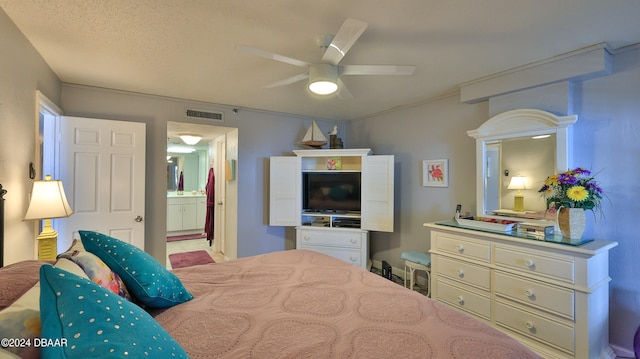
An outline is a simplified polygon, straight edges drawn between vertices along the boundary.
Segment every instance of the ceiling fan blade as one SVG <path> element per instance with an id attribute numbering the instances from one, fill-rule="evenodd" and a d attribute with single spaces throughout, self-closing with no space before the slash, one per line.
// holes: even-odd
<path id="1" fill-rule="evenodd" d="M 367 23 L 351 18 L 347 18 L 336 34 L 323 55 L 322 60 L 331 64 L 336 65 L 339 63 L 359 37 L 360 37 L 367 27 Z"/>
<path id="2" fill-rule="evenodd" d="M 278 81 L 265 86 L 263 87 L 266 88 L 272 88 L 281 86 L 285 86 L 293 83 L 307 79 L 308 79 L 309 75 L 307 74 L 299 74 L 294 76 Z"/>
<path id="3" fill-rule="evenodd" d="M 255 48 L 242 45 L 236 46 L 237 50 L 243 52 L 262 57 L 297 66 L 302 67 L 307 67 L 311 65 L 310 63 L 304 61 L 281 55 L 271 52 Z"/>
<path id="4" fill-rule="evenodd" d="M 416 66 L 410 65 L 344 65 L 340 67 L 340 74 L 345 75 L 410 75 L 414 73 Z"/>
<path id="5" fill-rule="evenodd" d="M 341 100 L 346 100 L 354 98 L 346 86 L 340 78 L 338 78 L 338 90 L 336 94 Z"/>

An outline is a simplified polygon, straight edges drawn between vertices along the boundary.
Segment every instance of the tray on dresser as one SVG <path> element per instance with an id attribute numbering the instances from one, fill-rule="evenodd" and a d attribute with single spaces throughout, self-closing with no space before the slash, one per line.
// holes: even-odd
<path id="1" fill-rule="evenodd" d="M 489 222 L 480 220 L 471 219 L 467 219 L 457 218 L 455 220 L 459 226 L 474 229 L 488 230 L 492 231 L 505 232 L 510 232 L 516 229 L 517 222 L 505 221 L 502 223 Z M 511 223 L 504 223 L 509 222 Z"/>

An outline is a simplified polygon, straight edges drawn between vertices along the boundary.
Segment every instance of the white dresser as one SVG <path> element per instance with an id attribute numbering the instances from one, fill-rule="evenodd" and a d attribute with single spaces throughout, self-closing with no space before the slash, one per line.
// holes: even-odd
<path id="1" fill-rule="evenodd" d="M 312 227 L 301 226 L 296 228 L 296 248 L 314 250 L 363 268 L 367 268 L 368 264 L 369 251 L 368 244 L 368 231 L 357 229 L 316 228 Z"/>
<path id="2" fill-rule="evenodd" d="M 577 246 L 461 228 L 452 221 L 443 224 L 424 223 L 431 230 L 432 280 L 432 298 L 487 322 L 515 338 L 545 358 L 605 358 L 608 345 L 609 320 L 609 250 L 618 244 L 613 241 L 596 240 Z"/>

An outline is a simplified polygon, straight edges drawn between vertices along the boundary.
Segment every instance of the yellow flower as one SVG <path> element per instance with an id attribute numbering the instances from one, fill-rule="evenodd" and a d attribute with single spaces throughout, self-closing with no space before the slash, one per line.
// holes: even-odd
<path id="1" fill-rule="evenodd" d="M 558 175 L 554 175 L 549 177 L 548 177 L 545 182 L 545 185 L 548 186 L 552 186 L 557 185 L 559 184 L 558 179 L 559 176 Z"/>
<path id="2" fill-rule="evenodd" d="M 589 195 L 589 192 L 582 186 L 574 186 L 567 189 L 566 194 L 568 198 L 574 201 L 583 201 L 587 199 Z"/>

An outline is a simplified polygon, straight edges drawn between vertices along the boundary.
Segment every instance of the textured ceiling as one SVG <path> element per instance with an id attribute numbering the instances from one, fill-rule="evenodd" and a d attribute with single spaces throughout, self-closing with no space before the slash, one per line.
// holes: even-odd
<path id="1" fill-rule="evenodd" d="M 460 83 L 606 41 L 614 49 L 640 42 L 640 0 L 540 0 L 459 0 L 455 1 L 433 0 L 324 0 L 320 1 L 290 0 L 253 1 L 243 0 L 54 0 L 0 0 L 0 6 L 17 25 L 63 82 L 94 86 L 314 117 L 346 120 L 360 118 L 396 107 L 418 103 L 455 91 Z M 343 78 L 354 98 L 345 101 L 336 97 L 320 98 L 309 93 L 304 82 L 265 90 L 264 85 L 304 72 L 298 67 L 236 51 L 237 44 L 256 47 L 313 63 L 320 61 L 322 51 L 313 43 L 316 35 L 336 32 L 348 16 L 364 21 L 370 25 L 344 58 L 341 64 L 404 64 L 418 66 L 413 76 L 351 76 Z"/>

